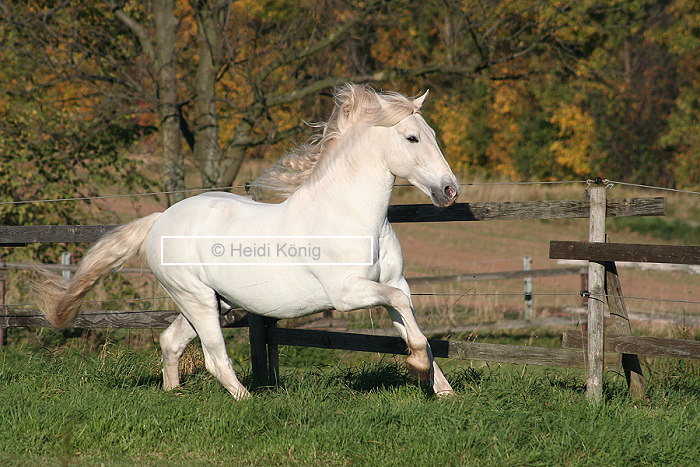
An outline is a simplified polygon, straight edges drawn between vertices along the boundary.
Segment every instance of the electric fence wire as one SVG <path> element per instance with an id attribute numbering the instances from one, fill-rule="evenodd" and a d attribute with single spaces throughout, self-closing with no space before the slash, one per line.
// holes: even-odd
<path id="1" fill-rule="evenodd" d="M 640 188 L 673 192 L 689 194 L 700 195 L 700 192 L 696 191 L 677 189 L 666 187 L 661 187 L 649 185 L 631 183 L 604 179 L 603 182 L 607 185 L 620 185 Z"/>
<path id="2" fill-rule="evenodd" d="M 166 194 L 182 193 L 201 192 L 220 190 L 224 190 L 240 188 L 248 188 L 248 185 L 234 185 L 232 186 L 228 186 L 204 188 L 198 188 L 178 190 L 151 192 L 111 195 L 93 196 L 47 199 L 8 201 L 4 201 L 0 202 L 0 205 L 19 205 L 24 204 L 47 203 L 73 201 L 79 201 L 123 198 L 149 196 L 154 196 Z"/>
<path id="3" fill-rule="evenodd" d="M 249 190 L 250 184 L 237 185 L 203 188 L 196 188 L 180 190 L 134 193 L 114 195 L 92 196 L 58 198 L 8 201 L 1 201 L 0 205 L 13 205 L 75 201 L 81 201 L 107 199 L 112 199 L 147 196 L 154 196 L 166 194 L 204 192 L 217 190 L 244 189 Z M 574 184 L 590 184 L 594 181 L 589 179 L 587 180 L 561 181 L 534 181 L 512 182 L 480 182 L 460 183 L 460 186 L 494 186 L 523 185 L 551 185 Z M 620 185 L 648 189 L 690 194 L 700 195 L 700 192 L 696 191 L 686 190 L 632 183 L 606 179 L 602 179 L 602 182 L 609 186 Z M 414 185 L 408 184 L 395 184 L 396 187 L 411 187 Z"/>
<path id="4" fill-rule="evenodd" d="M 618 298 L 628 300 L 641 300 L 655 302 L 680 303 L 689 304 L 700 304 L 700 301 L 673 299 L 663 299 L 646 297 L 608 294 L 591 294 L 586 291 L 582 291 L 578 293 L 568 292 L 543 292 L 527 294 L 534 297 L 539 296 L 562 296 L 577 297 L 584 296 L 588 298 Z M 523 296 L 524 292 L 495 292 L 487 293 L 467 291 L 468 292 L 451 292 L 441 293 L 437 292 L 429 293 L 412 293 L 411 295 L 417 297 L 441 296 L 448 297 L 468 297 L 491 296 Z M 87 300 L 83 303 L 137 302 L 163 300 L 171 298 L 168 296 L 161 296 L 159 297 L 134 298 L 96 300 Z M 95 313 L 85 312 L 79 314 L 99 314 L 122 313 L 133 313 L 148 312 L 153 310 L 100 310 Z M 0 310 L 11 308 L 15 309 L 34 306 L 33 304 L 23 303 L 25 304 L 10 304 L 0 305 Z M 29 315 L 25 314 L 13 315 L 0 314 L 0 317 L 38 317 L 43 315 Z"/>

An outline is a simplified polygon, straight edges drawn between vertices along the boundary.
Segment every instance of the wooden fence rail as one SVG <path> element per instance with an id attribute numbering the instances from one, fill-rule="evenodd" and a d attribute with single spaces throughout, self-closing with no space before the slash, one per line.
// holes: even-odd
<path id="1" fill-rule="evenodd" d="M 450 207 L 440 208 L 427 204 L 403 205 L 394 205 L 389 208 L 389 219 L 391 223 L 421 222 L 470 221 L 501 220 L 546 219 L 588 218 L 590 214 L 590 204 L 586 201 L 547 201 L 458 203 Z M 609 200 L 607 207 L 607 216 L 611 217 L 634 216 L 650 216 L 665 215 L 665 198 L 656 198 L 638 198 Z"/>
<path id="2" fill-rule="evenodd" d="M 700 246 L 661 245 L 651 244 L 594 243 L 581 242 L 551 241 L 549 255 L 550 259 L 561 259 L 584 260 L 600 262 L 607 261 L 619 261 L 662 263 L 693 265 L 700 265 Z"/>
<path id="3" fill-rule="evenodd" d="M 0 270 L 31 270 L 40 269 L 54 271 L 66 271 L 75 272 L 79 268 L 79 264 L 62 264 L 40 263 L 11 263 L 0 262 Z M 129 273 L 150 274 L 153 272 L 147 267 L 123 267 L 118 270 L 119 273 Z"/>
<path id="4" fill-rule="evenodd" d="M 527 346 L 496 344 L 429 339 L 430 346 L 435 357 L 490 362 L 585 368 L 584 352 L 572 351 L 564 349 L 532 347 Z M 345 332 L 292 329 L 273 327 L 267 333 L 267 341 L 273 344 L 369 352 L 406 355 L 406 344 L 400 337 L 388 336 L 370 336 Z M 610 354 L 606 361 L 607 369 L 619 369 L 619 359 Z"/>
<path id="5" fill-rule="evenodd" d="M 405 205 L 393 205 L 389 207 L 389 221 L 394 223 L 499 220 L 585 218 L 589 216 L 589 207 L 586 201 L 530 201 L 532 202 L 474 203 L 459 203 L 447 208 L 441 208 L 427 204 Z M 85 225 L 81 226 L 38 225 L 34 226 L 0 226 L 0 246 L 16 246 L 34 242 L 51 243 L 95 242 L 107 232 L 115 228 L 115 225 Z M 622 216 L 654 216 L 665 215 L 665 198 L 633 198 L 610 200 L 607 205 L 607 215 L 611 217 Z"/>
<path id="6" fill-rule="evenodd" d="M 684 359 L 700 359 L 700 342 L 690 340 L 653 337 L 623 336 L 608 335 L 605 336 L 605 347 L 607 351 L 623 354 L 637 354 Z M 580 332 L 568 330 L 563 333 L 563 347 L 568 348 L 576 348 L 581 349 L 587 347 L 587 338 Z"/>
<path id="7" fill-rule="evenodd" d="M 163 329 L 169 326 L 180 313 L 175 310 L 140 310 L 136 311 L 124 310 L 92 310 L 84 312 L 80 312 L 71 326 L 75 328 L 148 328 Z M 51 327 L 50 323 L 40 314 L 39 310 L 16 309 L 0 306 L 0 327 L 4 328 L 15 327 Z M 243 310 L 235 309 L 220 316 L 220 324 L 224 327 L 246 327 L 248 324 Z"/>

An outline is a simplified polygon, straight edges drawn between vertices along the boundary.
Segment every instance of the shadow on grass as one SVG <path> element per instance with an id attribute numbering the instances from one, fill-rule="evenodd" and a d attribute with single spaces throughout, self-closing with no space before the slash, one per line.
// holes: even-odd
<path id="1" fill-rule="evenodd" d="M 477 388 L 490 377 L 487 373 L 487 369 L 483 368 L 479 369 L 471 367 L 467 367 L 451 372 L 447 377 L 447 378 L 454 390 L 458 393 L 469 393 L 478 392 Z"/>
<path id="2" fill-rule="evenodd" d="M 145 368 L 126 373 L 118 371 L 112 372 L 108 369 L 103 369 L 96 377 L 105 388 L 121 389 L 136 388 L 145 388 L 158 387 L 162 388 L 162 376 L 145 372 Z"/>
<path id="3" fill-rule="evenodd" d="M 578 393 L 585 393 L 586 387 L 584 380 L 580 377 L 576 376 L 568 375 L 555 371 L 550 370 L 545 372 L 546 380 L 552 388 Z"/>
<path id="4" fill-rule="evenodd" d="M 359 367 L 345 368 L 338 376 L 342 381 L 343 385 L 349 389 L 359 392 L 370 392 L 419 384 L 423 390 L 430 389 L 426 383 L 419 383 L 415 378 L 411 377 L 405 369 L 396 364 L 384 363 L 375 365 L 363 365 Z"/>
<path id="5" fill-rule="evenodd" d="M 365 393 L 418 386 L 426 396 L 432 396 L 433 392 L 429 383 L 419 381 L 411 376 L 403 366 L 395 363 L 379 363 L 348 367 L 332 367 L 282 368 L 280 379 L 275 385 L 255 385 L 252 375 L 248 374 L 240 378 L 241 382 L 253 393 L 262 393 L 279 391 L 318 388 L 333 388 L 337 390 L 348 390 L 352 392 Z"/>

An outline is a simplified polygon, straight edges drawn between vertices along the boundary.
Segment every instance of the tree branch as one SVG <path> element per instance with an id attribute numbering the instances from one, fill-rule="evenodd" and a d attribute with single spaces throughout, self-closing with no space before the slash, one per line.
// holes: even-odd
<path id="1" fill-rule="evenodd" d="M 277 69 L 283 66 L 296 61 L 302 60 L 317 53 L 325 48 L 334 44 L 340 40 L 357 24 L 364 20 L 366 16 L 376 10 L 380 2 L 378 1 L 373 1 L 362 11 L 354 17 L 330 33 L 324 38 L 300 50 L 296 53 L 282 54 L 275 60 L 262 69 L 262 71 L 256 75 L 255 79 L 259 83 L 263 81 L 273 72 Z"/>
<path id="2" fill-rule="evenodd" d="M 112 3 L 112 10 L 116 18 L 120 20 L 138 39 L 144 53 L 149 61 L 150 64 L 155 67 L 156 63 L 156 54 L 152 43 L 149 38 L 149 33 L 143 25 L 123 10 L 122 6 L 118 6 Z"/>
<path id="3" fill-rule="evenodd" d="M 377 82 L 384 82 L 396 79 L 402 77 L 409 77 L 422 76 L 435 73 L 455 74 L 466 76 L 473 76 L 483 69 L 480 67 L 474 68 L 457 66 L 441 63 L 406 69 L 398 68 L 377 71 L 373 73 L 357 75 L 346 77 L 331 77 L 322 79 L 304 87 L 296 89 L 288 93 L 272 96 L 265 99 L 263 106 L 267 108 L 294 102 L 324 89 L 329 88 L 346 81 L 358 83 Z"/>

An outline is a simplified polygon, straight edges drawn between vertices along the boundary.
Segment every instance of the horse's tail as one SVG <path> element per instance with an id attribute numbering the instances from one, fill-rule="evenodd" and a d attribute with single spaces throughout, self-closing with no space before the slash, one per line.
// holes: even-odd
<path id="1" fill-rule="evenodd" d="M 154 223 L 162 213 L 155 213 L 121 226 L 110 232 L 99 240 L 88 252 L 79 264 L 77 271 L 71 280 L 66 280 L 57 274 L 42 270 L 38 271 L 42 277 L 32 285 L 33 290 L 36 295 L 37 304 L 41 312 L 54 327 L 63 328 L 67 326 L 75 319 L 83 297 L 96 283 L 103 276 L 119 268 L 129 259 L 138 253 L 142 253 L 148 235 Z"/>

